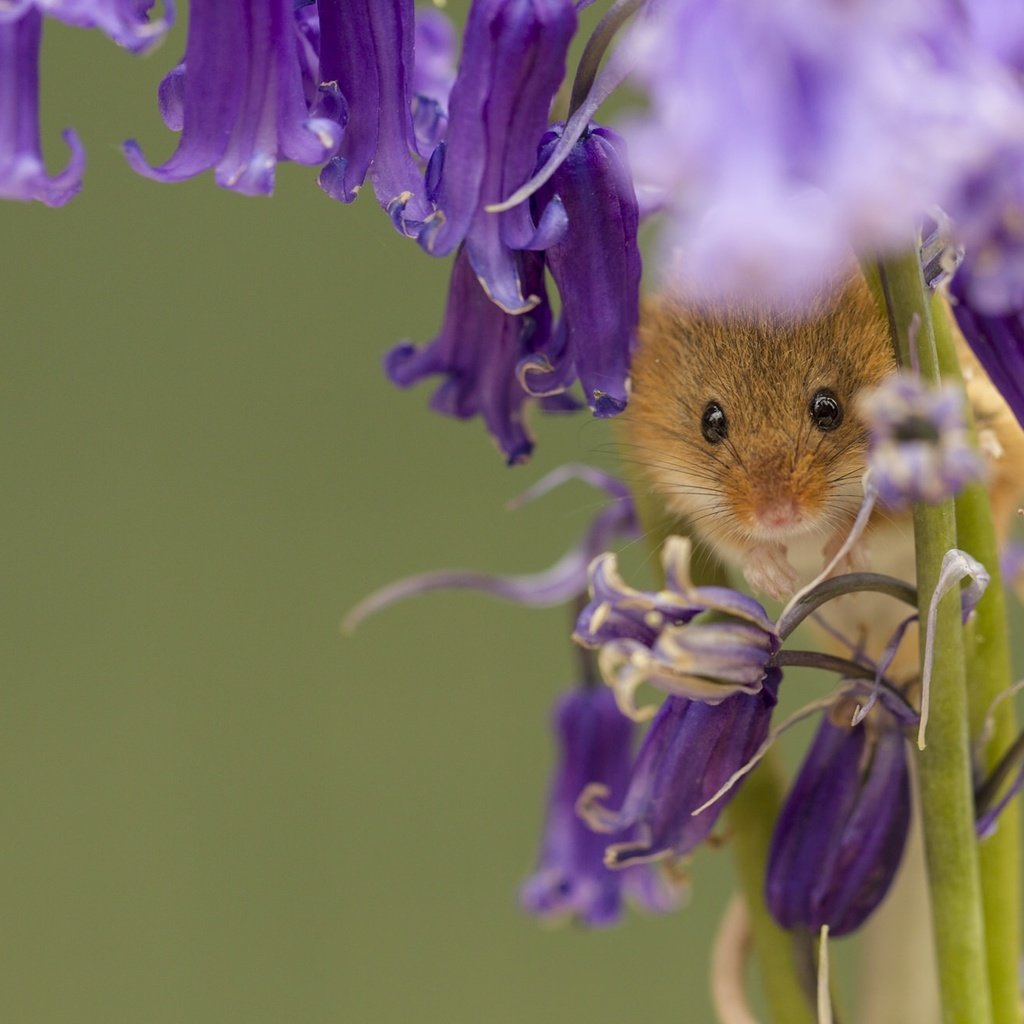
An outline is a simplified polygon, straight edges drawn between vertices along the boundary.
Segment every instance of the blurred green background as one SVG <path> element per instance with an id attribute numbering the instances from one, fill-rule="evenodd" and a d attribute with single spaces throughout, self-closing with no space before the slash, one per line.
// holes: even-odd
<path id="1" fill-rule="evenodd" d="M 551 754 L 548 708 L 575 671 L 563 614 L 520 610 L 464 594 L 432 596 L 374 618 L 349 639 L 339 635 L 339 619 L 367 591 L 404 574 L 447 565 L 520 572 L 544 567 L 574 541 L 599 499 L 580 484 L 512 514 L 503 503 L 563 460 L 596 458 L 611 434 L 585 417 L 538 423 L 539 451 L 528 467 L 507 470 L 480 426 L 444 420 L 426 411 L 428 389 L 400 394 L 382 378 L 380 355 L 398 339 L 429 340 L 442 313 L 448 268 L 396 236 L 369 196 L 348 209 L 321 194 L 312 168 L 281 165 L 273 200 L 247 199 L 216 188 L 210 176 L 169 188 L 132 175 L 118 151 L 124 137 L 138 137 L 150 159 L 164 159 L 177 140 L 158 120 L 155 86 L 184 48 L 184 15 L 167 44 L 148 59 L 131 58 L 100 35 L 47 23 L 44 39 L 43 132 L 51 168 L 64 165 L 59 129 L 74 125 L 88 148 L 86 190 L 62 210 L 6 202 L 0 209 L 4 249 L 2 399 L 5 499 L 3 613 L 7 683 L 3 689 L 4 948 L 0 961 L 0 1013 L 5 1021 L 176 1024 L 207 1022 L 507 1022 L 708 1020 L 707 951 L 731 870 L 727 853 L 702 855 L 690 908 L 666 920 L 632 916 L 615 931 L 543 930 L 517 910 L 517 887 L 534 860 Z"/>

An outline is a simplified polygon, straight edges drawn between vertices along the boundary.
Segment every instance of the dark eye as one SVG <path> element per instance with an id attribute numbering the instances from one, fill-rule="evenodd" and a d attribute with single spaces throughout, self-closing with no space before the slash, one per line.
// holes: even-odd
<path id="1" fill-rule="evenodd" d="M 818 390 L 811 399 L 809 410 L 812 421 L 817 429 L 826 432 L 834 430 L 841 424 L 843 417 L 843 410 L 835 394 L 827 388 Z"/>
<path id="2" fill-rule="evenodd" d="M 706 407 L 702 415 L 701 428 L 704 439 L 711 444 L 720 444 L 728 435 L 728 423 L 724 412 L 718 404 L 711 402 Z"/>

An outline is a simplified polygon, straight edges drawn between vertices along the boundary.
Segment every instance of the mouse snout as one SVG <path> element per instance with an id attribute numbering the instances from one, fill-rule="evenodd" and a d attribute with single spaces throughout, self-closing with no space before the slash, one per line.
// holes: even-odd
<path id="1" fill-rule="evenodd" d="M 755 508 L 754 512 L 755 518 L 761 526 L 774 530 L 783 530 L 797 525 L 801 518 L 801 510 L 795 499 L 791 497 L 780 497 L 769 499 Z"/>

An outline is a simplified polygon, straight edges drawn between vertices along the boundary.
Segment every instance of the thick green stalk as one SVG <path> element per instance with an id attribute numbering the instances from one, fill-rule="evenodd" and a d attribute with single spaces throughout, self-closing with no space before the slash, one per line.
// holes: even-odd
<path id="1" fill-rule="evenodd" d="M 967 633 L 966 656 L 970 734 L 975 740 L 983 730 L 984 720 L 994 699 L 1012 683 L 1005 598 L 999 565 L 999 554 L 987 488 L 981 483 L 969 485 L 955 500 L 958 545 L 987 567 L 992 577 L 985 594 L 979 603 Z M 1019 977 L 1021 946 L 1020 814 L 1018 801 L 1012 801 L 1003 812 L 997 831 L 978 846 L 986 939 L 987 965 L 995 1024 L 1020 1024 L 1022 1019 Z M 977 765 L 986 776 L 1014 741 L 1017 731 L 1013 701 L 1003 701 L 995 712 L 993 733 Z M 932 304 L 940 367 L 944 376 L 959 382 L 961 376 L 952 334 L 954 328 L 946 305 L 938 298 Z M 969 409 L 971 432 L 975 429 Z"/>
<path id="2" fill-rule="evenodd" d="M 814 1024 L 816 1018 L 813 999 L 815 982 L 812 947 L 807 936 L 801 937 L 780 927 L 770 915 L 764 899 L 764 883 L 769 846 L 784 792 L 784 779 L 773 750 L 744 781 L 725 812 L 732 835 L 731 841 L 739 884 L 750 914 L 754 945 L 771 1020 L 777 1024 Z"/>
<path id="3" fill-rule="evenodd" d="M 940 600 L 934 635 L 934 665 L 931 682 L 931 711 L 924 750 L 919 754 L 917 778 L 920 793 L 944 1024 L 989 1024 L 993 1020 L 989 994 L 977 845 L 975 836 L 963 636 L 956 588 Z M 937 383 L 940 376 L 930 309 L 916 249 L 880 263 L 880 275 L 900 362 L 908 365 L 913 322 L 917 323 L 917 347 L 923 379 Z M 957 545 L 953 501 L 932 506 L 916 503 L 913 510 L 920 614 L 924 623 L 946 551 Z"/>

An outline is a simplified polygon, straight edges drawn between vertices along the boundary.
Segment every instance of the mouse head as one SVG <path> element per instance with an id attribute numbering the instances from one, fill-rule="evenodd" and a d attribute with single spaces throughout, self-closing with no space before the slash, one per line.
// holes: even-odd
<path id="1" fill-rule="evenodd" d="M 807 533 L 830 533 L 851 521 L 861 500 L 861 480 L 866 464 L 867 428 L 858 417 L 854 398 L 861 389 L 876 385 L 895 368 L 888 328 L 859 277 L 803 320 L 771 312 L 729 316 L 686 307 L 665 298 L 647 304 L 632 372 L 633 390 L 625 425 L 632 452 L 673 510 L 688 516 L 695 528 L 711 541 L 740 550 L 758 542 L 784 542 Z"/>

